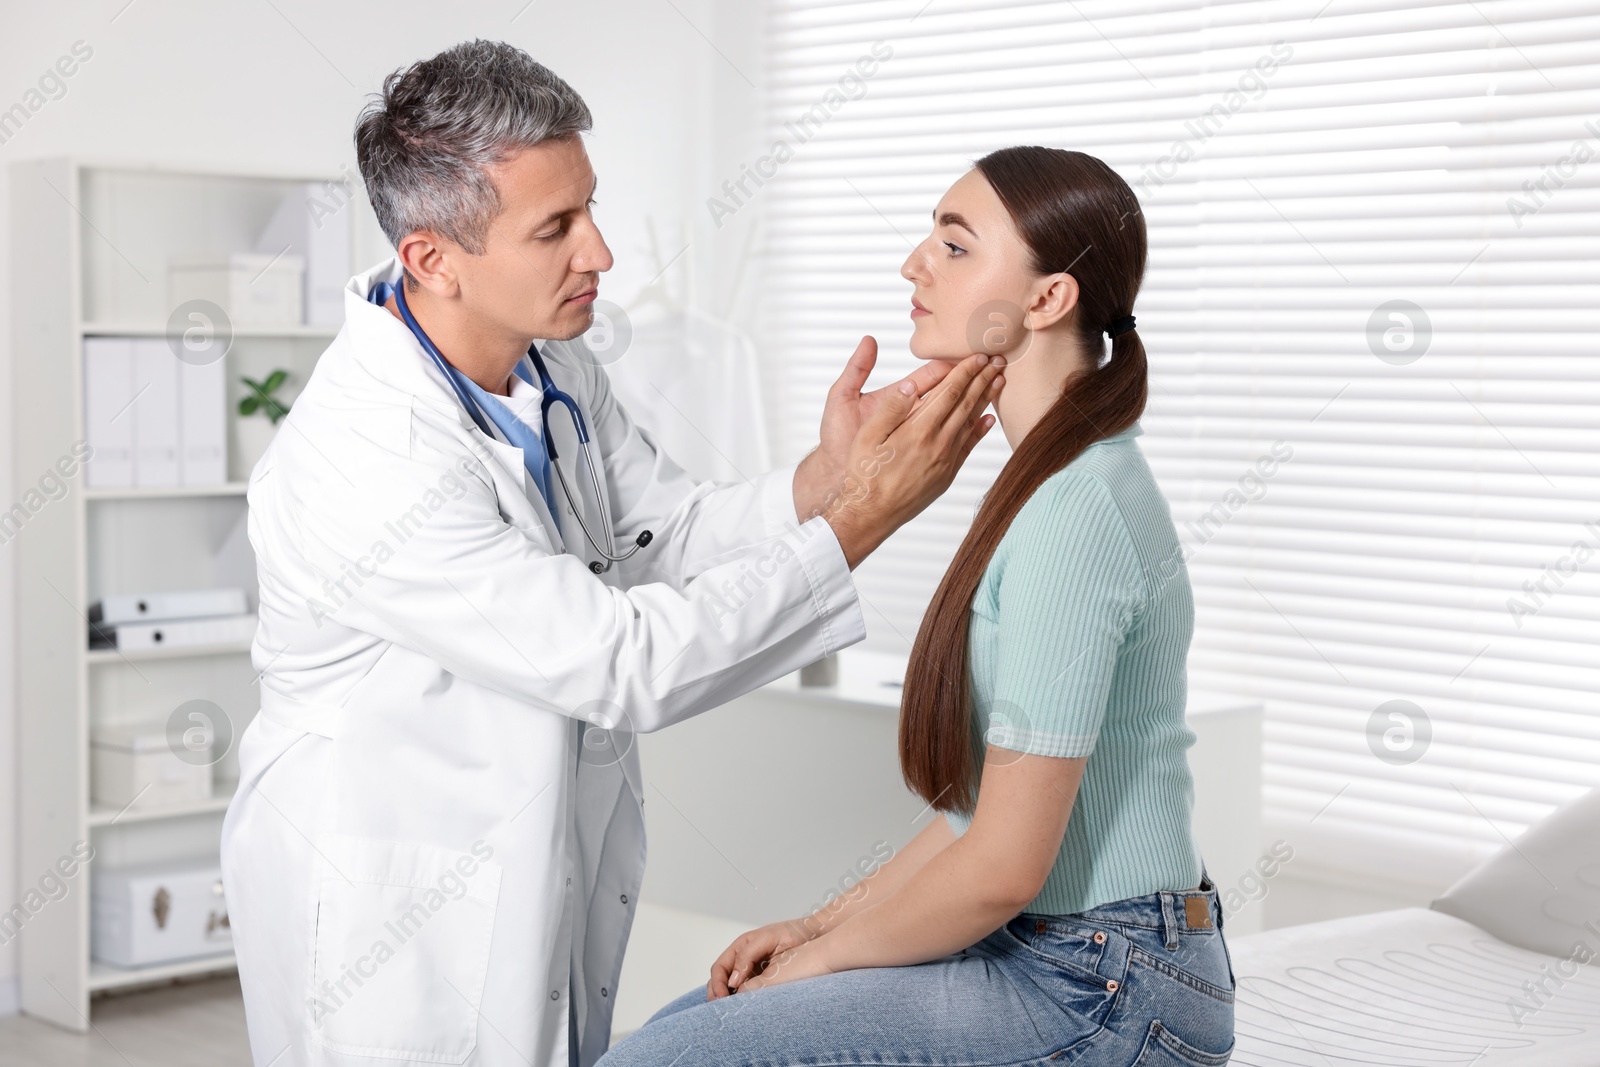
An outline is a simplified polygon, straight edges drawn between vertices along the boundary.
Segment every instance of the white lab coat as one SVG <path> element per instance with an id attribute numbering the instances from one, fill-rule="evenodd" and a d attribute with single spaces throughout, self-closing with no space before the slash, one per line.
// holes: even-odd
<path id="1" fill-rule="evenodd" d="M 394 260 L 350 281 L 345 320 L 250 479 L 248 531 L 258 559 L 261 621 L 252 656 L 261 676 L 261 710 L 240 738 L 241 781 L 223 826 L 222 862 L 253 1056 L 258 1067 L 407 1063 L 567 1067 L 569 1035 L 583 1067 L 603 1054 L 646 855 L 641 806 L 645 796 L 633 734 L 662 728 L 713 707 L 863 638 L 865 621 L 841 547 L 822 518 L 796 523 L 790 465 L 743 484 L 693 483 L 616 402 L 580 340 L 541 344 L 553 380 L 580 402 L 596 444 L 619 545 L 650 528 L 653 543 L 601 577 L 586 568 L 593 555 L 568 515 L 558 528 L 514 448 L 478 430 L 404 324 L 364 298 L 375 281 L 399 279 Z M 575 462 L 564 419 L 552 419 L 563 465 Z M 749 776 L 732 767 L 716 789 L 742 789 Z M 568 466 L 569 484 L 587 485 L 587 472 Z"/>

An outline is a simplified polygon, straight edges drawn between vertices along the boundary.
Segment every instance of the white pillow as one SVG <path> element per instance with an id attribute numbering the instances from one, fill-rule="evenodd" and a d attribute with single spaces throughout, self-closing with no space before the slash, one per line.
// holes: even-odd
<path id="1" fill-rule="evenodd" d="M 1531 950 L 1563 958 L 1579 954 L 1579 962 L 1600 955 L 1600 788 L 1565 804 L 1463 877 L 1430 905 L 1434 909 L 1470 922 L 1501 940 Z"/>

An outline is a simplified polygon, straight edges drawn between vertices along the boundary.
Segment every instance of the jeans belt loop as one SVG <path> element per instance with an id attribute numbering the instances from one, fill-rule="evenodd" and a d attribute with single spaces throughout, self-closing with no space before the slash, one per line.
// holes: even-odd
<path id="1" fill-rule="evenodd" d="M 1209 875 L 1210 874 L 1202 862 L 1202 872 L 1201 889 L 1215 893 L 1216 906 L 1214 910 L 1216 930 L 1221 934 L 1224 920 L 1222 895 Z"/>
<path id="2" fill-rule="evenodd" d="M 1160 895 L 1163 923 L 1163 932 L 1166 948 L 1170 951 L 1175 951 L 1178 947 L 1178 926 L 1175 905 L 1176 895 L 1168 891 L 1160 891 Z"/>

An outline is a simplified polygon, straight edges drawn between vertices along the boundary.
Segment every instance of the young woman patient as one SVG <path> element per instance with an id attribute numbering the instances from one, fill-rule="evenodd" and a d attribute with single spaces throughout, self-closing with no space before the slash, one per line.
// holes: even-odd
<path id="1" fill-rule="evenodd" d="M 602 1057 L 601 1067 L 759 1065 L 1218 1065 L 1232 1050 L 1234 980 L 1216 892 L 1205 878 L 1192 829 L 1185 663 L 1192 632 L 1192 594 L 1168 508 L 1135 441 L 1147 393 L 1146 357 L 1131 314 L 1146 264 L 1146 232 L 1135 194 L 1107 164 L 1080 152 L 1021 146 L 989 154 L 950 187 L 933 212 L 933 232 L 908 256 L 901 273 L 913 283 L 914 355 L 956 361 L 981 348 L 1007 358 L 996 414 L 1014 452 L 989 491 L 929 607 L 912 649 L 902 703 L 898 746 L 905 783 L 941 814 L 850 894 L 809 916 L 745 933 L 714 963 L 707 988 L 688 991 Z"/>

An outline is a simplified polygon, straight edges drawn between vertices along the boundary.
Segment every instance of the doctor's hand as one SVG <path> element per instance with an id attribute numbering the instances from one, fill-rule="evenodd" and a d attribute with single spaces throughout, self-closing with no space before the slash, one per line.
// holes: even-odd
<path id="1" fill-rule="evenodd" d="M 707 989 L 707 1000 L 715 1000 L 743 990 L 813 976 L 805 953 L 798 951 L 816 936 L 802 919 L 772 923 L 739 936 L 713 963 Z"/>
<path id="2" fill-rule="evenodd" d="M 864 419 L 848 451 L 843 478 L 819 511 L 833 528 L 851 570 L 895 531 L 945 491 L 971 451 L 993 425 L 994 417 L 983 412 L 1003 388 L 1004 357 L 976 354 L 955 365 L 927 395 L 919 397 L 915 382 L 907 379 L 882 392 L 874 410 Z"/>
<path id="3" fill-rule="evenodd" d="M 900 385 L 899 381 L 866 393 L 861 390 L 876 364 L 877 342 L 870 335 L 862 338 L 842 373 L 827 394 L 819 434 L 819 445 L 801 461 L 795 475 L 794 488 L 797 514 L 806 519 L 823 509 L 829 492 L 836 492 L 845 474 L 851 448 L 864 423 L 877 411 L 889 393 Z M 917 397 L 923 397 L 949 373 L 954 365 L 946 361 L 929 360 L 902 380 L 912 382 Z"/>

